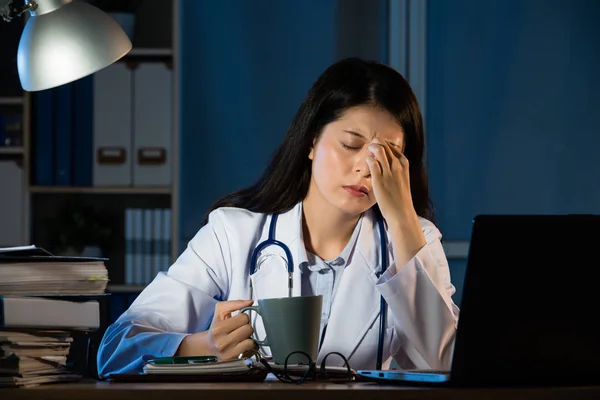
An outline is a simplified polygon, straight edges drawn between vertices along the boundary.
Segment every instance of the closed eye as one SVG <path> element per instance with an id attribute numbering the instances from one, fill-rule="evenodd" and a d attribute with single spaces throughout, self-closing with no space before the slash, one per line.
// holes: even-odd
<path id="1" fill-rule="evenodd" d="M 349 146 L 341 142 L 340 142 L 343 148 L 347 150 L 355 152 L 360 150 L 362 146 L 357 147 Z"/>

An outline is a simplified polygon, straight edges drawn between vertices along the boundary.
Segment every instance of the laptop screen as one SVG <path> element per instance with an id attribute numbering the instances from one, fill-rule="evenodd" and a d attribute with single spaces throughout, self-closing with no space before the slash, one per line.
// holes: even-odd
<path id="1" fill-rule="evenodd" d="M 452 381 L 468 384 L 547 384 L 576 384 L 598 382 L 600 370 L 600 332 L 596 328 L 600 313 L 600 255 L 600 216 L 570 215 L 479 215 L 474 220 L 451 376 Z"/>

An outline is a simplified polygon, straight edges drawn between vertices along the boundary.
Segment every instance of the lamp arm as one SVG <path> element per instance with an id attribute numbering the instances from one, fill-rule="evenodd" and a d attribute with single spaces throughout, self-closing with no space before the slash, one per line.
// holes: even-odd
<path id="1" fill-rule="evenodd" d="M 30 10 L 35 11 L 37 8 L 37 3 L 32 0 L 27 1 L 11 0 L 0 0 L 0 15 L 5 22 L 11 22 L 14 18 L 18 17 L 26 11 Z M 19 6 L 15 4 L 15 3 L 22 4 Z"/>

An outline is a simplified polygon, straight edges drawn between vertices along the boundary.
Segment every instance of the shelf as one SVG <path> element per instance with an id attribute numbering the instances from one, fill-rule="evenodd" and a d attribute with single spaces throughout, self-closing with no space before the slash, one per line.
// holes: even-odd
<path id="1" fill-rule="evenodd" d="M 111 293 L 140 293 L 145 287 L 145 285 L 135 285 L 115 284 L 108 284 L 107 287 L 106 292 Z"/>
<path id="2" fill-rule="evenodd" d="M 0 147 L 0 155 L 16 155 L 23 154 L 23 148 L 21 147 L 12 147 L 6 146 L 8 147 Z"/>
<path id="3" fill-rule="evenodd" d="M 133 48 L 125 57 L 131 56 L 138 57 L 171 57 L 173 53 L 172 49 L 166 48 Z"/>
<path id="4" fill-rule="evenodd" d="M 23 103 L 23 98 L 21 97 L 0 97 L 0 106 L 3 105 L 22 105 Z"/>
<path id="5" fill-rule="evenodd" d="M 91 187 L 79 187 L 57 186 L 33 186 L 29 188 L 31 193 L 40 193 L 59 194 L 70 193 L 93 194 L 171 194 L 171 187 Z"/>

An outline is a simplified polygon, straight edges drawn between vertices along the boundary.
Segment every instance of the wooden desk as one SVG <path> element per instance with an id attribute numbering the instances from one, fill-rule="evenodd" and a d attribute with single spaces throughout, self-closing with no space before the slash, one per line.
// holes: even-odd
<path id="1" fill-rule="evenodd" d="M 123 399 L 166 400 L 216 400 L 220 399 L 269 400 L 313 400 L 337 398 L 351 400 L 383 399 L 387 400 L 456 399 L 464 400 L 473 399 L 525 399 L 529 400 L 542 399 L 600 399 L 600 387 L 544 388 L 501 388 L 470 389 L 448 388 L 423 388 L 392 386 L 382 386 L 370 383 L 339 384 L 311 382 L 299 385 L 274 382 L 252 383 L 122 383 L 95 382 L 89 383 L 56 384 L 24 389 L 0 389 L 0 400 L 18 399 L 83 400 L 118 400 Z"/>

